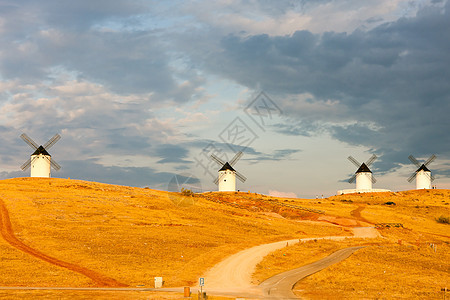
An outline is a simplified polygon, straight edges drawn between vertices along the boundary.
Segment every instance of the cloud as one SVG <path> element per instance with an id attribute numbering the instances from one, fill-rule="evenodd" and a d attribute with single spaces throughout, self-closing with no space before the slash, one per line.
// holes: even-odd
<path id="1" fill-rule="evenodd" d="M 197 164 L 189 158 L 197 158 L 219 132 L 211 132 L 233 113 L 228 108 L 236 109 L 244 103 L 233 99 L 265 90 L 283 111 L 283 116 L 264 130 L 268 140 L 279 134 L 274 140 L 290 141 L 297 136 L 304 137 L 327 136 L 380 156 L 374 167 L 379 172 L 389 172 L 406 163 L 409 153 L 418 157 L 436 153 L 445 160 L 450 158 L 448 134 L 450 105 L 449 2 L 445 1 L 372 0 L 364 2 L 356 0 L 330 1 L 256 1 L 250 0 L 175 2 L 117 1 L 73 2 L 48 0 L 38 2 L 5 0 L 0 5 L 0 140 L 4 150 L 1 157 L 3 176 L 24 174 L 14 172 L 29 155 L 29 149 L 18 137 L 23 131 L 38 141 L 45 141 L 58 132 L 63 138 L 50 152 L 61 165 L 71 157 L 64 170 L 82 176 L 74 161 L 85 167 L 86 179 L 91 172 L 99 180 L 118 182 L 122 173 L 123 183 L 133 185 L 141 175 L 157 185 L 162 185 L 159 174 L 166 180 L 170 170 L 187 170 Z M 272 145 L 255 142 L 245 149 L 244 162 L 289 160 L 300 151 L 293 143 L 285 149 L 274 150 Z M 225 142 L 217 138 L 215 145 L 231 159 L 234 155 Z"/>
<path id="2" fill-rule="evenodd" d="M 73 161 L 61 161 L 60 163 L 63 167 L 60 172 L 56 172 L 52 171 L 54 177 L 60 177 L 65 178 L 69 177 L 73 179 L 81 179 L 91 181 L 104 182 L 114 184 L 127 185 L 139 187 L 150 186 L 153 188 L 166 190 L 167 186 L 171 179 L 175 174 L 168 172 L 163 172 L 147 167 L 130 167 L 104 166 L 98 163 L 94 160 L 75 160 Z"/>
<path id="3" fill-rule="evenodd" d="M 191 162 L 184 159 L 188 156 L 188 150 L 185 148 L 180 146 L 168 144 L 157 145 L 155 151 L 155 155 L 162 158 L 162 159 L 157 162 L 160 163 L 180 163 L 185 164 Z"/>
<path id="4" fill-rule="evenodd" d="M 289 159 L 291 155 L 302 151 L 299 149 L 282 149 L 280 150 L 276 150 L 272 153 L 271 154 L 259 153 L 254 153 L 253 157 L 247 158 L 244 159 L 256 163 L 268 161 L 283 161 Z"/>
<path id="5" fill-rule="evenodd" d="M 381 24 L 367 31 L 357 30 L 351 33 L 331 32 L 316 34 L 305 30 L 296 32 L 291 35 L 273 36 L 265 34 L 242 36 L 231 34 L 221 40 L 222 53 L 206 58 L 208 70 L 253 89 L 259 88 L 271 94 L 292 122 L 274 126 L 280 132 L 309 136 L 326 132 L 336 139 L 355 145 L 365 146 L 383 156 L 392 152 L 407 156 L 410 151 L 420 154 L 439 153 L 446 157 L 450 156 L 450 140 L 446 138 L 450 125 L 448 114 L 450 110 L 450 87 L 448 83 L 450 76 L 450 3 L 446 2 L 445 7 L 427 6 L 419 9 L 416 15 Z M 390 161 L 393 167 L 398 161 Z"/>
<path id="6" fill-rule="evenodd" d="M 188 2 L 181 6 L 182 12 L 188 14 L 205 27 L 210 28 L 225 35 L 233 33 L 245 36 L 263 34 L 274 36 L 290 35 L 299 30 L 306 30 L 316 33 L 322 33 L 330 31 L 351 32 L 359 28 L 370 29 L 383 22 L 390 22 L 402 17 L 410 17 L 423 7 L 423 1 L 393 0 L 372 0 L 368 1 L 348 0 L 334 1 L 330 0 L 308 1 L 267 1 L 234 0 L 230 1 L 202 1 Z M 439 5 L 439 3 L 432 3 L 428 0 L 428 5 Z"/>
<path id="7" fill-rule="evenodd" d="M 198 88 L 205 81 L 194 69 L 187 69 L 180 63 L 173 63 L 173 52 L 161 36 L 162 32 L 149 29 L 137 30 L 141 22 L 139 16 L 150 12 L 150 7 L 139 1 L 119 1 L 107 4 L 102 1 L 89 4 L 82 2 L 73 3 L 53 1 L 44 1 L 36 5 L 32 2 L 19 4 L 7 1 L 2 4 L 3 33 L 0 38 L 1 46 L 0 72 L 3 80 L 19 80 L 26 84 L 34 84 L 43 80 L 50 82 L 61 74 L 61 70 L 77 79 L 82 79 L 101 85 L 120 95 L 141 94 L 152 102 L 182 103 L 203 97 L 203 90 Z"/>

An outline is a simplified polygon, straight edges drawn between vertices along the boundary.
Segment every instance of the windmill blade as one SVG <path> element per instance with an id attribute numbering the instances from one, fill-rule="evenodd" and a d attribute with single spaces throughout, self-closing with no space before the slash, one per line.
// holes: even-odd
<path id="1" fill-rule="evenodd" d="M 31 158 L 29 158 L 21 167 L 22 170 L 24 171 L 30 167 L 31 165 Z"/>
<path id="2" fill-rule="evenodd" d="M 370 176 L 370 178 L 373 184 L 375 184 L 377 181 L 375 177 L 374 178 L 373 173 L 371 177 L 369 174 L 367 174 L 365 175 Z"/>
<path id="3" fill-rule="evenodd" d="M 33 157 L 31 160 L 31 158 L 28 160 L 21 166 L 22 170 L 24 170 L 28 169 L 37 158 L 38 157 Z"/>
<path id="4" fill-rule="evenodd" d="M 434 176 L 429 173 L 425 173 L 430 180 L 430 181 L 434 181 Z"/>
<path id="5" fill-rule="evenodd" d="M 369 159 L 366 163 L 367 166 L 369 167 L 377 158 L 377 157 L 374 153 L 370 159 L 369 157 Z"/>
<path id="6" fill-rule="evenodd" d="M 222 177 L 225 176 L 225 173 L 223 173 L 219 175 L 214 181 L 214 182 L 217 186 L 219 182 Z"/>
<path id="7" fill-rule="evenodd" d="M 61 137 L 59 134 L 54 134 L 56 135 L 52 137 L 47 143 L 42 146 L 47 150 L 53 146 Z"/>
<path id="8" fill-rule="evenodd" d="M 61 166 L 55 161 L 46 156 L 44 156 L 50 163 L 50 164 L 53 168 L 54 169 L 57 171 L 59 171 L 61 168 Z"/>
<path id="9" fill-rule="evenodd" d="M 347 181 L 350 183 L 351 183 L 355 182 L 356 178 L 357 175 L 355 174 Z"/>
<path id="10" fill-rule="evenodd" d="M 236 176 L 241 182 L 245 182 L 246 181 L 246 177 L 241 174 L 240 173 L 236 171 Z"/>
<path id="11" fill-rule="evenodd" d="M 57 171 L 59 171 L 61 168 L 61 166 L 53 160 L 51 160 L 50 163 L 53 168 Z"/>
<path id="12" fill-rule="evenodd" d="M 242 157 L 243 153 L 242 151 L 238 151 L 240 152 L 236 153 L 234 157 L 230 160 L 229 164 L 232 166 Z"/>
<path id="13" fill-rule="evenodd" d="M 61 167 L 61 166 L 53 160 L 46 156 L 44 157 L 49 161 L 51 166 L 57 171 L 62 168 Z"/>
<path id="14" fill-rule="evenodd" d="M 415 178 L 417 176 L 417 172 L 415 172 L 406 180 L 411 183 Z"/>
<path id="15" fill-rule="evenodd" d="M 222 166 L 225 165 L 226 162 L 221 159 L 215 155 L 213 154 L 212 153 L 210 157 L 218 164 Z"/>
<path id="16" fill-rule="evenodd" d="M 424 164 L 426 166 L 427 166 L 436 159 L 436 155 L 433 154 Z"/>
<path id="17" fill-rule="evenodd" d="M 419 169 L 421 165 L 419 161 L 415 158 L 413 157 L 415 156 L 411 155 L 407 157 L 409 158 L 408 159 L 415 165 L 416 165 Z"/>
<path id="18" fill-rule="evenodd" d="M 431 181 L 434 181 L 435 180 L 435 176 L 433 175 L 431 175 L 430 178 Z"/>
<path id="19" fill-rule="evenodd" d="M 348 160 L 354 164 L 358 169 L 361 165 L 358 161 L 351 156 L 350 157 L 349 155 Z"/>
<path id="20" fill-rule="evenodd" d="M 19 136 L 29 145 L 29 146 L 35 150 L 39 148 L 39 146 L 28 136 L 24 133 Z"/>

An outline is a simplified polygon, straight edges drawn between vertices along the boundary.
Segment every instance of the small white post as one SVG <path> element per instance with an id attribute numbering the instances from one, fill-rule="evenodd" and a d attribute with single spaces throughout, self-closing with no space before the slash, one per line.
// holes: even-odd
<path id="1" fill-rule="evenodd" d="M 161 277 L 154 277 L 155 288 L 162 288 L 163 284 L 163 278 Z"/>

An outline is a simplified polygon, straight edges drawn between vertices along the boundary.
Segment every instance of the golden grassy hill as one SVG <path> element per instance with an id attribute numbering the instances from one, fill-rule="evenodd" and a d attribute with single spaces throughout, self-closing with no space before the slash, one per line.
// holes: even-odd
<path id="1" fill-rule="evenodd" d="M 0 238 L 0 249 L 3 271 L 0 277 L 0 286 L 142 286 L 151 287 L 155 276 L 163 276 L 167 286 L 191 285 L 197 282 L 199 276 L 226 256 L 253 245 L 286 239 L 313 236 L 349 234 L 334 226 L 318 226 L 300 223 L 293 220 L 272 216 L 270 212 L 286 213 L 290 210 L 266 203 L 260 207 L 228 203 L 246 200 L 250 203 L 263 196 L 246 193 L 211 193 L 186 199 L 196 201 L 192 206 L 174 205 L 184 199 L 182 195 L 142 188 L 136 188 L 66 179 L 46 178 L 19 178 L 0 181 L 0 198 L 9 215 L 13 232 L 17 240 L 41 255 L 29 255 L 27 249 L 18 249 Z M 68 264 L 61 267 L 43 260 L 43 255 Z M 89 277 L 84 274 L 88 271 L 95 272 Z M 228 205 L 212 202 L 220 200 Z M 76 267 L 83 268 L 74 271 Z"/>
<path id="2" fill-rule="evenodd" d="M 254 278 L 260 281 L 273 274 L 272 269 L 281 272 L 322 258 L 341 248 L 359 245 L 368 246 L 359 250 L 346 260 L 308 277 L 296 285 L 297 295 L 307 299 L 439 299 L 443 297 L 441 288 L 450 286 L 450 224 L 437 222 L 440 217 L 448 219 L 450 215 L 450 190 L 414 190 L 394 193 L 377 193 L 342 195 L 316 200 L 309 200 L 311 204 L 315 201 L 315 206 L 336 217 L 343 216 L 353 217 L 372 224 L 387 223 L 401 223 L 404 227 L 379 227 L 382 238 L 371 240 L 348 240 L 344 242 L 322 241 L 315 241 L 298 244 L 277 251 L 266 257 L 258 266 Z M 298 200 L 304 203 L 308 200 Z"/>
<path id="3" fill-rule="evenodd" d="M 316 291 L 343 289 L 332 295 L 358 299 L 361 288 L 354 282 L 372 283 L 373 294 L 364 295 L 372 298 L 385 278 L 381 276 L 362 276 L 352 265 L 367 263 L 367 257 L 373 258 L 371 270 L 382 268 L 393 257 L 413 263 L 408 270 L 426 275 L 420 278 L 416 276 L 408 277 L 408 283 L 427 282 L 430 277 L 437 276 L 436 285 L 448 279 L 449 264 L 440 262 L 445 258 L 449 261 L 449 225 L 436 222 L 436 218 L 450 216 L 450 191 L 444 190 L 414 191 L 395 193 L 344 195 L 321 199 L 280 199 L 252 193 L 206 193 L 192 197 L 144 188 L 137 188 L 66 179 L 46 178 L 18 178 L 0 181 L 0 215 L 3 239 L 0 238 L 1 286 L 64 286 L 83 287 L 106 286 L 137 286 L 152 287 L 154 276 L 163 276 L 166 286 L 180 286 L 193 285 L 206 270 L 233 253 L 253 245 L 294 238 L 334 235 L 350 235 L 348 227 L 379 223 L 402 223 L 404 227 L 379 229 L 385 238 L 369 242 L 375 246 L 362 249 L 344 262 L 348 265 L 339 264 L 310 277 L 302 293 L 313 298 L 327 297 Z M 270 270 L 274 265 L 278 271 L 293 268 L 291 259 L 296 258 L 295 264 L 300 265 L 343 247 L 358 244 L 368 244 L 367 240 L 342 243 L 325 241 L 289 247 L 267 258 L 258 269 L 257 278 L 263 279 L 271 274 Z M 439 246 L 436 255 L 426 249 L 431 242 Z M 294 206 L 326 211 L 322 214 L 307 210 L 291 208 Z M 54 292 L 53 296 L 74 298 L 66 292 Z M 10 219 L 11 229 L 7 231 L 6 216 Z M 321 220 L 326 222 L 301 222 L 301 220 Z M 411 258 L 422 257 L 423 265 Z M 388 255 L 383 249 L 395 252 L 395 256 Z M 390 286 L 395 287 L 396 281 L 390 277 Z M 335 274 L 351 274 L 356 274 L 342 278 Z M 20 296 L 41 294 L 20 292 Z M 391 263 L 398 271 L 402 266 Z M 393 292 L 388 288 L 383 295 Z M 343 225 L 347 227 L 334 226 L 330 223 Z M 385 205 L 392 201 L 397 205 Z M 336 278 L 330 283 L 329 276 Z M 353 280 L 351 284 L 344 280 Z M 0 292 L 0 297 L 7 292 Z M 350 288 L 342 288 L 341 284 Z"/>

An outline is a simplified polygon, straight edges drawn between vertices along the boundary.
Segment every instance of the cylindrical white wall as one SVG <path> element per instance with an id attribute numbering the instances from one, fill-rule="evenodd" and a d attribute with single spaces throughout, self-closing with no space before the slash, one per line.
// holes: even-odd
<path id="1" fill-rule="evenodd" d="M 31 158 L 32 163 L 31 164 L 31 177 L 50 177 L 50 161 L 51 157 L 40 154 L 38 155 L 32 155 Z"/>
<path id="2" fill-rule="evenodd" d="M 421 170 L 417 173 L 416 178 L 416 189 L 431 189 L 431 172 Z"/>
<path id="3" fill-rule="evenodd" d="M 356 190 L 363 190 L 372 189 L 372 173 L 368 172 L 361 172 L 356 174 Z"/>
<path id="4" fill-rule="evenodd" d="M 218 185 L 219 191 L 235 191 L 236 189 L 236 180 L 235 171 L 227 170 L 222 170 L 224 171 L 219 171 L 219 181 Z"/>

